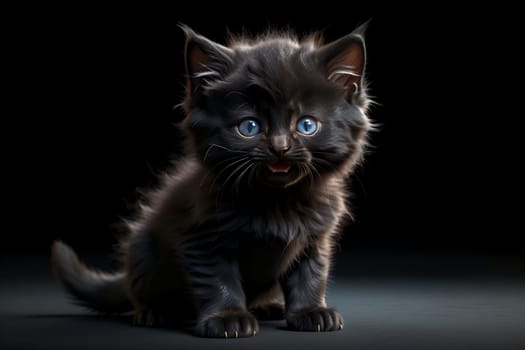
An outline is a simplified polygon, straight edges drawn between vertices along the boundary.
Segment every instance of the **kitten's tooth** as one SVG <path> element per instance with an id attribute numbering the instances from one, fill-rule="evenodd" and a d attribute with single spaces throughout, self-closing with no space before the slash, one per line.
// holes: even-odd
<path id="1" fill-rule="evenodd" d="M 239 338 L 238 331 L 235 331 L 235 338 Z"/>
<path id="2" fill-rule="evenodd" d="M 283 168 L 280 167 L 276 168 L 274 166 L 270 165 L 268 165 L 269 170 L 273 173 L 288 173 L 290 170 L 291 166 L 290 166 Z"/>
<path id="3" fill-rule="evenodd" d="M 228 337 L 228 332 L 226 331 L 224 331 L 225 338 L 227 339 Z"/>
<path id="4" fill-rule="evenodd" d="M 320 332 L 320 324 L 317 324 L 317 332 Z"/>
<path id="5" fill-rule="evenodd" d="M 257 335 L 257 331 L 255 329 L 253 332 L 253 336 L 256 336 Z"/>
<path id="6" fill-rule="evenodd" d="M 343 325 L 342 322 L 339 326 L 339 330 L 342 330 L 343 329 Z"/>

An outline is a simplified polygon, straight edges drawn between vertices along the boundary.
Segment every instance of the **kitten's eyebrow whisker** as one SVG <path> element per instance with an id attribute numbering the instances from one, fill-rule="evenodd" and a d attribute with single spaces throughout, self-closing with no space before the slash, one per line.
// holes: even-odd
<path id="1" fill-rule="evenodd" d="M 205 71 L 193 74 L 193 77 L 196 78 L 200 78 L 208 76 L 216 76 L 220 77 L 220 74 L 217 72 L 209 70 L 210 71 Z"/>
<path id="2" fill-rule="evenodd" d="M 226 97 L 229 97 L 230 95 L 237 94 L 242 96 L 243 97 L 249 98 L 248 97 L 245 93 L 244 93 L 241 91 L 235 90 L 233 90 L 229 92 L 226 95 Z"/>

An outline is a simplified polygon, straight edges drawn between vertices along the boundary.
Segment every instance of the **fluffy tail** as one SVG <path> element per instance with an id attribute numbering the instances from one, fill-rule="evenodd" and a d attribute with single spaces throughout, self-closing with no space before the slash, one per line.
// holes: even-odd
<path id="1" fill-rule="evenodd" d="M 55 241 L 52 246 L 51 264 L 54 273 L 69 294 L 73 297 L 76 304 L 87 307 L 94 310 L 106 313 L 120 313 L 132 310 L 132 306 L 126 295 L 124 282 L 125 278 L 125 273 L 116 273 L 112 274 L 98 271 L 89 268 L 79 260 L 74 251 L 68 246 L 60 241 Z"/>

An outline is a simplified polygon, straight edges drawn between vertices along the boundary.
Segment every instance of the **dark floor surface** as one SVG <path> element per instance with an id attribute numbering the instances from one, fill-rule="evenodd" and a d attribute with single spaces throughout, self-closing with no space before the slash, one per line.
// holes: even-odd
<path id="1" fill-rule="evenodd" d="M 328 302 L 342 313 L 345 320 L 344 331 L 328 333 L 302 333 L 283 330 L 284 322 L 262 322 L 259 335 L 254 338 L 230 340 L 197 338 L 182 330 L 152 329 L 132 327 L 128 323 L 129 317 L 106 318 L 92 314 L 69 303 L 57 284 L 53 281 L 45 258 L 6 256 L 0 258 L 0 349 L 241 349 L 420 349 L 525 349 L 525 278 L 522 259 L 435 255 L 429 256 L 421 255 L 361 254 L 340 256 L 329 288 Z"/>

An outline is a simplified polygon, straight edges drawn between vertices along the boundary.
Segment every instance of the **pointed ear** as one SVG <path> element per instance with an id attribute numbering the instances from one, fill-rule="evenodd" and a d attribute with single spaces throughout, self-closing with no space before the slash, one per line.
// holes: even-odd
<path id="1" fill-rule="evenodd" d="M 227 75 L 233 59 L 233 50 L 229 48 L 214 42 L 202 36 L 197 34 L 187 26 L 180 25 L 186 36 L 185 53 L 185 63 L 189 89 L 191 93 L 198 91 L 204 86 L 221 79 Z"/>
<path id="2" fill-rule="evenodd" d="M 331 43 L 325 45 L 318 49 L 317 53 L 319 62 L 326 75 L 327 79 L 342 85 L 348 90 L 348 97 L 360 92 L 363 86 L 366 58 L 365 42 L 362 34 L 364 29 L 360 27 L 353 32 Z"/>

